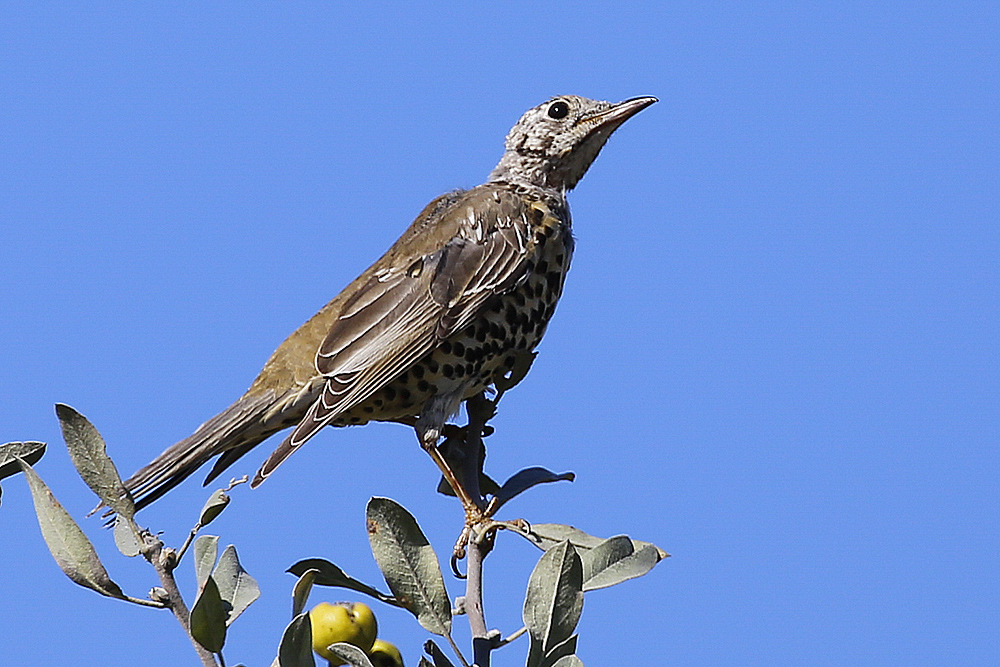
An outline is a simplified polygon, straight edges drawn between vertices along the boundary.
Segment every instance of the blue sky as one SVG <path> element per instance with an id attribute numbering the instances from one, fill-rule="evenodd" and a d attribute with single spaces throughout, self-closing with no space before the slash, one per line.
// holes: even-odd
<path id="1" fill-rule="evenodd" d="M 536 489 L 508 505 L 508 515 L 653 541 L 674 555 L 643 579 L 587 595 L 578 653 L 587 665 L 994 665 L 1000 662 L 1000 534 L 998 221 L 1000 14 L 993 3 L 499 3 L 487 9 L 440 2 L 435 10 L 314 3 L 54 3 L 5 3 L 0 9 L 0 181 L 1 441 L 37 439 L 51 443 L 37 470 L 80 519 L 94 502 L 70 466 L 51 405 L 69 402 L 99 426 L 122 473 L 131 472 L 240 395 L 274 347 L 383 252 L 428 200 L 447 190 L 480 184 L 500 157 L 503 135 L 524 110 L 562 92 L 613 100 L 647 94 L 661 99 L 621 128 L 571 197 L 578 246 L 566 291 L 530 377 L 503 400 L 487 468 L 500 479 L 529 464 L 577 472 L 577 482 Z M 291 564 L 304 557 L 325 556 L 361 579 L 382 584 L 367 547 L 362 511 L 370 495 L 392 496 L 412 510 L 441 554 L 447 551 L 461 524 L 456 504 L 432 493 L 438 475 L 406 427 L 380 425 L 321 433 L 258 490 L 237 489 L 231 506 L 209 530 L 237 548 L 264 595 L 230 630 L 227 662 L 269 665 L 290 612 Z M 43 545 L 22 479 L 4 479 L 0 525 L 0 646 L 9 665 L 134 664 L 153 649 L 157 665 L 195 659 L 170 615 L 95 596 L 62 576 Z M 487 562 L 487 621 L 507 634 L 518 627 L 524 586 L 537 552 L 505 535 Z M 180 544 L 209 491 L 193 479 L 138 516 L 170 544 Z M 155 583 L 146 564 L 123 559 L 93 518 L 84 524 L 116 581 L 139 597 Z M 383 635 L 401 646 L 411 667 L 426 636 L 404 611 L 377 607 Z M 524 643 L 495 654 L 495 665 L 523 665 Z M 233 470 L 251 474 L 270 450 L 264 445 Z M 349 592 L 324 589 L 312 601 L 354 599 Z M 181 585 L 195 585 L 186 564 Z"/>

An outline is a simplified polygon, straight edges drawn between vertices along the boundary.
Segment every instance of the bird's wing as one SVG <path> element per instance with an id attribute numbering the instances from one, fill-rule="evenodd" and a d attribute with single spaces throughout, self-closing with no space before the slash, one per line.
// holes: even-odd
<path id="1" fill-rule="evenodd" d="M 323 392 L 299 425 L 270 456 L 255 477 L 253 486 L 257 486 L 285 459 L 324 426 L 376 392 L 443 341 L 470 323 L 493 295 L 507 291 L 526 276 L 535 241 L 530 236 L 530 207 L 514 194 L 493 188 L 477 188 L 458 198 L 431 222 L 418 220 L 389 253 L 393 259 L 358 286 L 355 293 L 347 298 L 317 354 L 317 368 L 327 378 Z M 419 234 L 412 233 L 420 222 Z"/>

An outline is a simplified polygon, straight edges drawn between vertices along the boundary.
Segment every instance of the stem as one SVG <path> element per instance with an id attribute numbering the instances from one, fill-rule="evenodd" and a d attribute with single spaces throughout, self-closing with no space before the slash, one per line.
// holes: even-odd
<path id="1" fill-rule="evenodd" d="M 478 667 L 489 667 L 492 644 L 487 638 L 487 627 L 483 608 L 482 587 L 483 561 L 487 552 L 485 545 L 472 540 L 467 547 L 467 570 L 465 604 L 465 610 L 469 620 L 470 629 L 473 641 L 474 661 Z"/>
<path id="2" fill-rule="evenodd" d="M 482 590 L 483 562 L 492 545 L 492 539 L 482 541 L 473 539 L 467 544 L 467 564 L 465 608 L 473 641 L 474 661 L 478 667 L 489 667 L 490 657 L 494 644 L 489 638 L 484 612 Z M 482 433 L 486 422 L 492 415 L 493 405 L 482 393 L 466 401 L 469 422 L 466 434 L 464 463 L 462 471 L 466 487 L 478 502 L 482 502 L 479 480 L 482 461 Z"/>
<path id="3" fill-rule="evenodd" d="M 176 561 L 178 564 L 185 554 L 195 537 L 202 527 L 199 521 L 192 529 L 177 554 Z"/>
<path id="4" fill-rule="evenodd" d="M 476 503 L 482 508 L 483 504 L 482 494 L 480 488 L 480 474 L 482 467 L 482 434 L 487 421 L 493 414 L 494 404 L 485 398 L 485 394 L 481 393 L 466 400 L 466 407 L 469 419 L 466 431 L 464 466 L 462 472 L 463 484 Z"/>
<path id="5" fill-rule="evenodd" d="M 190 630 L 190 613 L 181 595 L 173 575 L 173 571 L 177 563 L 176 553 L 169 549 L 164 549 L 163 543 L 154 535 L 144 531 L 142 552 L 144 557 L 149 561 L 154 568 L 166 593 L 164 605 L 171 610 L 191 642 L 201 662 L 204 667 L 219 667 L 214 655 L 199 644 L 192 636 Z"/>

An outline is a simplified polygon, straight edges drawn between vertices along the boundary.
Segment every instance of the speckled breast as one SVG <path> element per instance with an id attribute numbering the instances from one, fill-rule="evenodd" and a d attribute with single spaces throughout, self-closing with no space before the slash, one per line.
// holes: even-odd
<path id="1" fill-rule="evenodd" d="M 436 394 L 462 390 L 465 398 L 471 397 L 491 384 L 496 376 L 514 367 L 517 352 L 532 350 L 540 342 L 557 304 L 570 263 L 573 243 L 569 225 L 551 214 L 540 218 L 532 230 L 536 241 L 534 256 L 529 260 L 526 278 L 510 292 L 493 297 L 473 322 L 447 340 L 364 402 L 344 413 L 332 423 L 336 426 L 358 425 L 373 421 L 393 421 L 417 416 L 428 399 Z"/>

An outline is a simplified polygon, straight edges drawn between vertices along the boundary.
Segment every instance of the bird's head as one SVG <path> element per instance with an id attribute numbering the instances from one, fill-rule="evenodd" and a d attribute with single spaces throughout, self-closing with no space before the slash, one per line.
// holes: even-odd
<path id="1" fill-rule="evenodd" d="M 616 104 L 569 95 L 556 97 L 527 111 L 507 134 L 504 156 L 490 175 L 490 181 L 521 183 L 560 190 L 571 190 L 583 176 L 611 134 L 630 117 L 658 100 L 654 97 L 637 97 Z"/>

